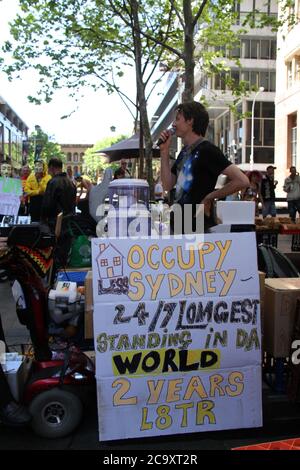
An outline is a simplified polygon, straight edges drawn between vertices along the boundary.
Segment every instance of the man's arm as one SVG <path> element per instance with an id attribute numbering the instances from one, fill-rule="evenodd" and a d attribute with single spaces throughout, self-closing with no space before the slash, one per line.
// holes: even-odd
<path id="1" fill-rule="evenodd" d="M 229 182 L 224 185 L 223 187 L 208 194 L 202 201 L 203 203 L 217 199 L 222 199 L 231 194 L 248 187 L 250 183 L 248 177 L 235 165 L 232 164 L 223 170 L 222 174 L 226 175 L 229 179 Z"/>
<path id="2" fill-rule="evenodd" d="M 164 143 L 160 145 L 161 167 L 161 179 L 164 191 L 169 191 L 173 188 L 176 183 L 176 176 L 171 172 L 169 160 L 169 150 L 171 142 L 171 135 L 166 131 L 161 132 L 161 138 L 166 139 Z"/>

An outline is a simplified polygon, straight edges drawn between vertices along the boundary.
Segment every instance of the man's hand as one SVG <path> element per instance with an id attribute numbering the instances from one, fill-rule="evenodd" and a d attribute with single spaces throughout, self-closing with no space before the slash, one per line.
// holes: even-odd
<path id="1" fill-rule="evenodd" d="M 211 214 L 213 199 L 209 198 L 209 195 L 207 195 L 201 202 L 204 206 L 204 212 L 205 216 L 209 217 Z M 200 213 L 201 211 L 201 207 L 199 207 L 195 215 L 196 218 Z"/>
<path id="2" fill-rule="evenodd" d="M 208 198 L 207 195 L 201 202 L 204 206 L 204 213 L 208 218 L 211 215 L 212 205 L 213 200 Z"/>

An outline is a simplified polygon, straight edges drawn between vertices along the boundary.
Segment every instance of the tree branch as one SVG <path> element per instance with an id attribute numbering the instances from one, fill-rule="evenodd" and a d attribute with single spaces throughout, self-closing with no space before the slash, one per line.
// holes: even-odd
<path id="1" fill-rule="evenodd" d="M 202 13 L 206 5 L 208 0 L 203 0 L 201 5 L 194 19 L 192 25 L 193 23 L 193 27 L 195 27 L 198 21 L 198 20 Z"/>

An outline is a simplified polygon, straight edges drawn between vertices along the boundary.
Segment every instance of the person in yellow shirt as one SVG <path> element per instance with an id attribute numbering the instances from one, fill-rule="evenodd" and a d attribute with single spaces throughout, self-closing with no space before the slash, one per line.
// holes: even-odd
<path id="1" fill-rule="evenodd" d="M 29 175 L 26 181 L 25 186 L 25 195 L 29 197 L 29 213 L 32 222 L 39 222 L 40 218 L 43 196 L 45 192 L 47 184 L 51 177 L 47 172 L 47 165 L 41 160 L 37 160 L 34 165 L 34 172 Z"/>

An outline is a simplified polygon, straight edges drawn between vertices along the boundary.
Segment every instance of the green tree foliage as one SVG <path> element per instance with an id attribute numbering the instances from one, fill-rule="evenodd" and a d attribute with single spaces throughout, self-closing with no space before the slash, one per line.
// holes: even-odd
<path id="1" fill-rule="evenodd" d="M 87 149 L 85 153 L 83 158 L 84 162 L 83 165 L 83 169 L 84 173 L 91 177 L 92 181 L 97 181 L 98 176 L 102 171 L 108 167 L 116 168 L 120 165 L 116 164 L 111 164 L 107 162 L 107 157 L 102 154 L 96 153 L 101 149 L 109 147 L 114 144 L 128 137 L 124 135 L 120 135 L 113 138 L 108 137 L 99 141 L 95 143 L 93 147 Z"/>
<path id="2" fill-rule="evenodd" d="M 36 130 L 30 134 L 29 139 L 29 143 L 27 161 L 31 168 L 33 168 L 35 160 L 40 159 L 47 162 L 53 157 L 59 158 L 65 163 L 66 158 L 64 153 L 62 152 L 61 147 L 58 143 L 52 142 L 47 134 L 38 126 L 36 126 Z"/>
<path id="3" fill-rule="evenodd" d="M 152 144 L 147 111 L 147 103 L 148 93 L 146 89 L 149 85 L 154 69 L 160 60 L 163 47 L 140 34 L 141 30 L 148 32 L 164 41 L 172 23 L 167 1 L 161 0 L 152 1 L 84 0 L 22 0 L 21 5 L 22 13 L 18 15 L 11 25 L 12 41 L 6 42 L 4 50 L 13 55 L 13 60 L 4 68 L 10 77 L 15 76 L 25 69 L 34 68 L 39 74 L 40 88 L 36 96 L 29 96 L 29 100 L 38 104 L 41 100 L 50 101 L 55 90 L 59 88 L 68 88 L 71 96 L 77 97 L 82 85 L 88 85 L 96 90 L 100 87 L 105 87 L 109 93 L 116 91 L 136 120 L 140 120 L 145 140 L 148 177 L 151 181 L 151 154 Z M 134 67 L 136 71 L 136 99 L 130 99 L 119 87 L 117 78 L 122 76 L 126 66 Z"/>

